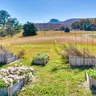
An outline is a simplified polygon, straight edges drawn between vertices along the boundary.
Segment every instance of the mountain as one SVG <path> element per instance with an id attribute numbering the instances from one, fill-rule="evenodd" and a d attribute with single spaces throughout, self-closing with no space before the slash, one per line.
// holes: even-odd
<path id="1" fill-rule="evenodd" d="M 57 19 L 52 19 L 48 22 L 51 23 L 59 23 L 61 22 Z"/>
<path id="2" fill-rule="evenodd" d="M 94 19 L 92 18 L 71 18 L 73 19 L 68 19 L 64 21 L 60 21 L 57 19 L 51 19 L 49 22 L 45 23 L 35 23 L 35 26 L 40 30 L 52 30 L 57 29 L 57 30 L 62 26 L 64 26 L 71 27 L 72 23 L 79 21 L 81 20 L 79 19 Z"/>
<path id="3" fill-rule="evenodd" d="M 69 27 L 73 24 L 72 23 L 79 21 L 80 21 L 80 18 L 71 18 L 73 19 L 68 19 L 64 21 L 60 21 L 57 19 L 52 19 L 47 23 L 54 23 L 57 24 L 55 23 L 62 24 L 63 24 Z"/>
<path id="4" fill-rule="evenodd" d="M 79 21 L 78 22 L 80 21 L 80 18 L 72 18 L 74 19 L 69 19 L 65 21 L 61 22 L 62 23 L 69 27 L 71 27 L 72 23 Z"/>
<path id="5" fill-rule="evenodd" d="M 57 28 L 57 30 L 62 26 L 64 26 L 64 24 L 56 23 L 35 23 L 34 25 L 36 26 L 38 30 L 56 30 Z"/>

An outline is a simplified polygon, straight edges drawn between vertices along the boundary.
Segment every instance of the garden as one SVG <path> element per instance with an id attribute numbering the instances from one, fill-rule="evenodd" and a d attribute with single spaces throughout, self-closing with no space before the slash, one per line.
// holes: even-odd
<path id="1" fill-rule="evenodd" d="M 30 68 L 30 66 L 33 66 L 34 68 L 34 76 L 32 76 L 33 80 L 29 80 L 29 82 L 22 87 L 22 88 L 17 95 L 20 96 L 55 96 L 87 96 L 92 96 L 93 93 L 89 90 L 91 89 L 87 89 L 85 85 L 86 80 L 85 78 L 85 74 L 88 70 L 92 70 L 91 69 L 83 67 L 79 68 L 72 68 L 69 64 L 69 63 L 65 61 L 68 59 L 63 59 L 62 61 L 61 54 L 59 55 L 57 51 L 56 52 L 56 47 L 54 47 L 54 44 L 49 44 L 51 45 L 45 44 L 38 44 L 40 45 L 32 44 L 21 44 L 19 45 L 11 45 L 11 47 L 9 49 L 12 53 L 17 54 L 22 50 L 20 49 L 24 50 L 25 54 L 23 58 L 20 62 L 16 63 L 9 64 L 2 66 L 2 68 L 6 68 L 5 69 L 11 66 L 26 66 Z M 49 57 L 48 61 L 45 66 L 37 66 L 36 64 L 32 64 L 32 60 L 33 61 L 37 59 L 42 60 L 46 60 L 47 57 Z M 96 47 L 96 46 L 94 46 L 94 51 Z M 91 47 L 89 46 L 88 48 L 90 49 Z M 48 54 L 48 56 L 45 55 Z M 80 46 L 79 44 L 78 46 Z"/>

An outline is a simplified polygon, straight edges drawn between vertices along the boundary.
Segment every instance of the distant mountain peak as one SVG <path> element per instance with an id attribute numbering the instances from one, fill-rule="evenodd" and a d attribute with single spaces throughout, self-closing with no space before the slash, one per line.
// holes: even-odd
<path id="1" fill-rule="evenodd" d="M 57 19 L 53 19 L 55 18 L 51 19 L 50 19 L 49 23 L 58 23 L 61 22 Z"/>

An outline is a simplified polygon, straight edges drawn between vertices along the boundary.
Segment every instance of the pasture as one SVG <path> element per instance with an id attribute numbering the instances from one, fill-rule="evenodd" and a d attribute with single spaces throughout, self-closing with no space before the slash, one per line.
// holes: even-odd
<path id="1" fill-rule="evenodd" d="M 77 44 L 75 43 L 84 44 L 92 44 L 92 38 L 89 38 L 85 35 L 88 34 L 93 34 L 91 35 L 95 34 L 95 30 L 94 32 L 88 31 L 71 31 L 70 33 L 66 33 L 62 31 L 38 31 L 37 35 L 32 37 L 31 36 L 29 37 L 22 37 L 22 33 L 18 34 L 11 38 L 9 37 L 3 38 L 5 39 L 0 40 L 0 43 L 10 44 L 14 45 L 12 44 L 26 44 L 24 43 L 31 44 L 52 44 L 54 39 L 58 42 L 56 43 L 65 44 L 63 43 L 68 43 Z M 93 43 L 96 44 L 96 41 L 95 38 Z"/>
<path id="2" fill-rule="evenodd" d="M 55 31 L 48 31 L 44 32 L 38 32 L 38 35 L 37 35 L 33 37 L 22 37 L 21 34 L 19 34 L 11 38 L 10 37 L 4 38 L 0 41 L 1 44 L 6 44 L 10 45 L 8 47 L 9 51 L 14 52 L 12 53 L 17 54 L 21 49 L 25 50 L 25 57 L 21 62 L 5 65 L 0 68 L 5 68 L 9 66 L 14 66 L 15 64 L 19 64 L 22 62 L 23 65 L 32 66 L 31 61 L 32 63 L 32 57 L 37 54 L 35 53 L 42 52 L 49 54 L 50 58 L 50 59 L 47 65 L 43 67 L 41 66 L 33 66 L 34 68 L 34 73 L 35 79 L 30 82 L 21 90 L 19 94 L 16 95 L 20 96 L 92 96 L 92 94 L 90 90 L 85 87 L 85 71 L 89 69 L 81 68 L 74 68 L 74 69 L 69 66 L 69 64 L 65 64 L 65 63 L 57 53 L 56 54 L 55 48 L 53 44 L 53 40 L 57 40 L 55 41 L 59 44 L 67 44 L 65 43 L 74 44 L 79 44 L 79 48 L 80 47 L 82 43 L 83 48 L 84 47 L 86 46 L 87 47 L 91 50 L 92 47 L 91 46 L 93 42 L 94 46 L 94 51 L 96 48 L 95 43 L 96 45 L 95 38 L 94 40 L 90 37 L 83 36 L 87 33 L 88 34 L 92 32 L 84 32 L 86 31 L 80 32 L 72 31 L 71 33 L 67 33 Z M 95 32 L 94 33 L 95 35 Z"/>

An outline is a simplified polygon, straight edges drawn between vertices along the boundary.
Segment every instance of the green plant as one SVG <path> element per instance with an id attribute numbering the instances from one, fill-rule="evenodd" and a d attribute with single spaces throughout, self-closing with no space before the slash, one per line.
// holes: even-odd
<path id="1" fill-rule="evenodd" d="M 7 88 L 8 86 L 8 85 L 7 82 L 6 84 L 4 80 L 0 79 L 0 88 Z"/>
<path id="2" fill-rule="evenodd" d="M 14 79 L 13 84 L 17 83 L 17 80 L 15 80 Z"/>
<path id="3" fill-rule="evenodd" d="M 23 29 L 24 31 L 22 35 L 25 36 L 32 36 L 37 35 L 37 30 L 35 26 L 33 26 L 35 25 L 29 22 L 27 22 L 27 23 L 23 25 Z"/>
<path id="4" fill-rule="evenodd" d="M 0 52 L 4 52 L 4 53 L 8 52 L 8 51 L 7 47 L 6 47 L 2 45 L 0 45 Z"/>
<path id="5" fill-rule="evenodd" d="M 25 50 L 22 49 L 20 52 L 19 51 L 17 56 L 20 58 L 24 58 L 25 54 Z"/>
<path id="6" fill-rule="evenodd" d="M 88 75 L 93 78 L 96 79 L 96 70 L 94 69 L 89 69 L 88 71 Z"/>
<path id="7" fill-rule="evenodd" d="M 49 58 L 49 56 L 45 53 L 38 53 L 34 58 L 33 56 L 33 60 L 45 60 Z"/>
<path id="8" fill-rule="evenodd" d="M 70 32 L 70 30 L 67 26 L 65 29 L 66 34 L 68 32 Z"/>

